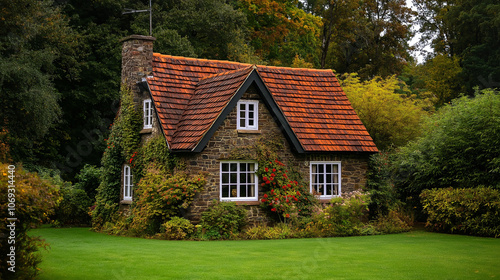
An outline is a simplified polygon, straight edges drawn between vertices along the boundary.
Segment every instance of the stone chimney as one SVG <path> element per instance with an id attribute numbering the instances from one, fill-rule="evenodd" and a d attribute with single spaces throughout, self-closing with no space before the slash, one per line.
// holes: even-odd
<path id="1" fill-rule="evenodd" d="M 142 78 L 152 75 L 153 43 L 156 39 L 150 36 L 136 35 L 132 35 L 120 40 L 123 44 L 122 51 L 122 63 L 121 82 L 129 86 L 134 92 L 138 92 L 138 88 L 137 83 L 142 81 Z"/>

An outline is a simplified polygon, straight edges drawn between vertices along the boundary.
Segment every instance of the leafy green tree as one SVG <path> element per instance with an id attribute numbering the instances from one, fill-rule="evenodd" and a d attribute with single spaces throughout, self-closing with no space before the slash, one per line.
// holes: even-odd
<path id="1" fill-rule="evenodd" d="M 243 0 L 239 2 L 241 9 L 246 15 L 251 33 L 251 45 L 259 56 L 273 65 L 282 65 L 291 66 L 295 57 L 297 54 L 307 62 L 319 65 L 319 59 L 317 49 L 319 45 L 321 21 L 319 17 L 306 12 L 299 7 L 299 1 L 295 0 Z"/>
<path id="2" fill-rule="evenodd" d="M 420 77 L 421 82 L 416 84 L 429 91 L 432 95 L 432 101 L 436 107 L 440 107 L 456 98 L 465 91 L 463 84 L 460 79 L 462 71 L 458 57 L 450 57 L 446 55 L 438 55 L 427 61 L 422 65 L 418 65 L 414 68 L 414 72 Z"/>
<path id="3" fill-rule="evenodd" d="M 246 28 L 246 16 L 227 1 L 221 0 L 188 0 L 182 1 L 168 0 L 166 1 L 153 1 L 153 35 L 158 39 L 155 43 L 155 51 L 168 54 L 215 59 L 227 59 L 229 53 L 228 45 L 235 42 Z M 149 34 L 149 12 L 131 15 L 131 32 L 138 34 Z M 128 8 L 143 9 L 148 9 L 149 1 L 128 1 Z M 173 38 L 163 37 L 162 34 L 173 34 Z"/>
<path id="4" fill-rule="evenodd" d="M 341 78 L 341 85 L 352 105 L 373 139 L 380 150 L 385 150 L 392 146 L 401 146 L 414 139 L 420 134 L 422 119 L 427 114 L 425 109 L 428 105 L 427 100 L 422 100 L 396 93 L 404 84 L 394 76 L 383 79 L 378 77 L 368 81 L 362 82 L 357 74 L 350 74 Z"/>
<path id="5" fill-rule="evenodd" d="M 418 196 L 423 189 L 452 187 L 456 188 L 472 188 L 482 185 L 500 188 L 500 92 L 487 89 L 476 92 L 476 98 L 462 97 L 454 100 L 451 105 L 447 105 L 441 108 L 435 115 L 431 116 L 427 123 L 422 137 L 402 148 L 397 152 L 392 162 L 393 178 L 400 195 L 411 200 L 418 200 Z"/>
<path id="6" fill-rule="evenodd" d="M 446 54 L 453 57 L 459 57 L 463 69 L 462 76 L 463 85 L 466 86 L 468 93 L 473 94 L 475 85 L 484 88 L 500 88 L 500 39 L 498 32 L 500 28 L 500 2 L 493 0 L 413 0 L 418 10 L 418 21 L 421 27 L 419 31 L 423 34 L 422 43 L 431 42 L 435 52 Z"/>
<path id="7" fill-rule="evenodd" d="M 52 1 L 44 1 L 26 0 L 12 1 L 0 0 L 0 21 L 0 127 L 8 129 L 10 136 L 11 155 L 14 161 L 24 161 L 28 163 L 35 163 L 44 162 L 47 158 L 54 159 L 59 140 L 53 139 L 49 133 L 61 116 L 61 108 L 58 102 L 61 96 L 54 80 L 65 78 L 71 75 L 74 64 L 76 34 L 70 28 L 67 20 L 61 13 L 60 9 L 54 7 Z"/>
<path id="8" fill-rule="evenodd" d="M 336 0 L 330 1 L 320 0 L 307 1 L 307 8 L 323 18 L 323 27 L 321 37 L 321 68 L 334 68 L 338 73 L 358 73 L 364 79 L 380 76 L 384 77 L 401 73 L 404 67 L 410 59 L 408 42 L 411 34 L 410 28 L 412 11 L 405 5 L 405 1 L 397 0 L 370 0 L 366 1 L 344 0 Z"/>

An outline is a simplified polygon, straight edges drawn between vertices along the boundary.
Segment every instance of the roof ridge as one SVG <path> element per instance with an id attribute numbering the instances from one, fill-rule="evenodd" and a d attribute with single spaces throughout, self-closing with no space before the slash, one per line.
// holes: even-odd
<path id="1" fill-rule="evenodd" d="M 210 82 L 211 80 L 217 77 L 222 76 L 233 74 L 235 74 L 239 72 L 243 72 L 248 71 L 251 67 L 253 70 L 253 66 L 252 65 L 248 65 L 250 66 L 244 68 L 231 70 L 228 71 L 211 74 L 205 77 L 200 78 L 196 85 L 197 86 Z"/>
<path id="2" fill-rule="evenodd" d="M 217 62 L 230 64 L 239 65 L 243 65 L 245 66 L 250 65 L 251 67 L 251 64 L 239 62 L 232 61 L 226 60 L 209 59 L 201 58 L 197 58 L 181 56 L 169 55 L 155 52 L 154 51 L 153 56 L 163 57 L 167 57 L 179 59 L 192 60 L 200 61 L 213 62 Z"/>
<path id="3" fill-rule="evenodd" d="M 261 65 L 257 65 L 258 68 L 266 68 L 277 69 L 290 70 L 294 71 L 297 70 L 301 71 L 318 72 L 331 72 L 335 74 L 332 69 L 325 69 L 307 68 L 298 68 L 282 66 L 275 66 Z"/>

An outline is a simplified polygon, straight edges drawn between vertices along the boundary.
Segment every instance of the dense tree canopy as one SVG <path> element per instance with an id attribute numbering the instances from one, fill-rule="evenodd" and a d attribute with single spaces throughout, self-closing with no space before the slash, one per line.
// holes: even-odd
<path id="1" fill-rule="evenodd" d="M 405 6 L 405 1 L 399 0 L 370 0 L 366 1 L 344 0 L 309 0 L 306 8 L 323 18 L 323 25 L 321 37 L 321 68 L 332 68 L 341 73 L 347 72 L 351 73 L 356 72 L 363 78 L 371 78 L 375 76 L 385 77 L 394 74 L 399 74 L 410 59 L 408 41 L 411 35 L 410 26 L 412 10 Z"/>
<path id="2" fill-rule="evenodd" d="M 0 96 L 1 100 L 0 119 L 0 126 L 8 130 L 13 160 L 36 161 L 43 161 L 44 152 L 49 154 L 54 145 L 45 146 L 41 144 L 61 115 L 61 108 L 58 102 L 61 95 L 54 82 L 55 79 L 68 79 L 74 74 L 73 70 L 75 62 L 75 42 L 76 36 L 59 10 L 53 7 L 51 1 L 40 1 L 30 0 L 10 1 L 2 0 L 0 14 Z"/>
<path id="3" fill-rule="evenodd" d="M 483 88 L 496 88 L 500 86 L 500 3 L 496 0 L 413 0 L 418 9 L 418 20 L 421 26 L 424 42 L 431 41 L 436 54 L 443 54 L 460 59 L 463 70 L 462 74 L 463 84 L 471 95 L 475 86 L 479 86 Z"/>

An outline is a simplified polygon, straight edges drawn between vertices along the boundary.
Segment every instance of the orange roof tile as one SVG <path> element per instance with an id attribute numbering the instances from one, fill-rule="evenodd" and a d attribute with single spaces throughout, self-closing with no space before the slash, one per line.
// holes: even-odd
<path id="1" fill-rule="evenodd" d="M 269 104 L 275 104 L 277 108 L 275 113 L 280 115 L 278 119 L 282 120 L 280 124 L 284 127 L 289 139 L 296 140 L 296 149 L 300 152 L 376 152 L 377 148 L 341 88 L 332 70 L 296 69 L 292 68 L 259 66 L 234 62 L 197 59 L 171 56 L 154 53 L 153 58 L 153 77 L 147 79 L 148 84 L 166 140 L 172 150 L 193 151 L 200 151 L 217 126 L 216 121 L 225 116 L 231 108 L 230 103 L 248 79 L 258 80 L 264 85 L 260 88 L 265 92 Z"/>

